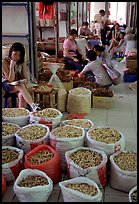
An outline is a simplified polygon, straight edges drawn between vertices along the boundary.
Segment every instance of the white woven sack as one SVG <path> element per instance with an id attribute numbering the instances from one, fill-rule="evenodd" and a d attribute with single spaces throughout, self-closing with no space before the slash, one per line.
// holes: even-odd
<path id="1" fill-rule="evenodd" d="M 91 91 L 88 89 L 81 87 L 79 88 L 75 88 L 70 90 L 68 94 L 67 105 L 67 112 L 70 113 L 90 113 L 91 107 Z M 87 94 L 78 94 L 78 95 L 71 93 L 75 90 L 76 91 L 80 90 L 79 91 L 83 90 L 83 91 L 85 90 L 89 93 Z"/>
<path id="2" fill-rule="evenodd" d="M 74 149 L 74 148 L 84 146 L 85 132 L 83 128 L 78 127 L 74 126 L 75 128 L 82 129 L 82 135 L 80 137 L 76 138 L 64 138 L 58 137 L 50 133 L 50 143 L 53 148 L 54 149 L 59 153 L 61 161 L 61 167 L 63 171 L 66 170 L 66 163 L 65 152 L 69 150 Z"/>
<path id="3" fill-rule="evenodd" d="M 15 147 L 9 146 L 2 146 L 2 149 L 4 149 L 8 148 L 12 150 L 16 150 L 19 154 L 18 159 L 15 160 L 8 163 L 2 164 L 2 174 L 4 174 L 7 182 L 10 181 L 15 181 L 15 178 L 12 172 L 11 167 L 13 167 L 17 165 L 17 169 L 18 167 L 18 165 L 23 163 L 23 150 L 20 149 Z M 20 169 L 19 170 L 20 172 Z"/>
<path id="4" fill-rule="evenodd" d="M 47 132 L 46 131 L 46 135 L 41 138 L 34 140 L 28 140 L 21 138 L 18 134 L 19 130 L 15 133 L 16 141 L 16 143 L 17 147 L 21 148 L 24 152 L 25 153 L 30 152 L 28 151 L 32 150 L 32 147 L 35 143 L 35 145 L 44 144 L 48 144 L 49 140 L 49 136 L 50 132 L 49 128 L 45 125 L 39 124 L 37 124 L 37 126 L 41 126 L 45 128 Z M 23 129 L 30 126 L 32 126 L 35 124 L 30 124 L 21 128 L 23 128 Z"/>
<path id="5" fill-rule="evenodd" d="M 11 133 L 13 134 L 9 134 L 5 136 L 2 136 L 2 146 L 15 146 L 15 133 Z M 16 123 L 15 125 L 20 128 Z M 3 124 L 8 122 L 2 122 Z M 12 123 L 7 123 L 10 124 Z"/>
<path id="6" fill-rule="evenodd" d="M 59 181 L 59 185 L 61 189 L 63 197 L 64 202 L 101 202 L 102 198 L 102 193 L 99 188 L 97 184 L 93 181 L 85 177 L 79 177 L 75 178 L 67 180 L 60 182 Z M 93 196 L 88 195 L 80 192 L 73 189 L 70 189 L 65 186 L 70 183 L 87 183 L 89 185 L 96 187 L 98 192 L 97 195 Z"/>
<path id="7" fill-rule="evenodd" d="M 115 189 L 123 191 L 128 192 L 135 186 L 137 185 L 137 171 L 132 172 L 130 171 L 121 170 L 115 163 L 113 159 L 115 156 L 119 154 L 119 152 L 116 153 L 111 155 L 110 158 L 110 186 Z M 122 152 L 126 152 L 128 151 L 124 151 Z"/>
<path id="8" fill-rule="evenodd" d="M 104 143 L 106 142 L 101 142 L 97 141 L 91 137 L 90 138 L 89 132 L 88 130 L 86 137 L 86 142 L 88 147 L 93 148 L 94 148 L 104 151 L 108 157 L 112 154 L 117 152 L 118 151 L 123 151 L 125 146 L 125 139 L 122 133 L 119 132 L 121 136 L 120 140 L 114 143 L 110 144 Z"/>
<path id="9" fill-rule="evenodd" d="M 16 124 L 20 126 L 21 127 L 22 127 L 29 124 L 30 113 L 27 109 L 23 108 L 20 108 L 25 110 L 29 113 L 28 114 L 27 116 L 20 115 L 22 116 L 12 117 L 2 116 L 3 122 L 15 123 Z"/>
<path id="10" fill-rule="evenodd" d="M 53 189 L 53 182 L 44 172 L 37 169 L 25 169 L 21 171 L 14 184 L 13 188 L 16 195 L 20 203 L 21 202 L 47 202 L 48 199 Z M 48 181 L 48 185 L 40 186 L 36 186 L 29 188 L 31 187 L 21 187 L 17 184 L 21 182 L 23 178 L 25 178 L 30 175 L 33 176 L 41 176 L 47 179 Z"/>
<path id="11" fill-rule="evenodd" d="M 107 155 L 102 151 L 95 149 L 94 149 L 87 147 L 78 147 L 74 149 L 66 152 L 65 154 L 67 165 L 69 176 L 71 178 L 79 177 L 80 176 L 84 176 L 92 180 L 97 183 L 101 188 L 102 186 L 102 184 L 99 178 L 99 173 L 98 173 L 100 170 L 102 177 L 103 175 L 103 183 L 106 183 L 106 176 L 107 172 L 106 171 L 107 159 Z M 81 149 L 85 149 L 97 152 L 101 154 L 103 158 L 101 163 L 98 165 L 94 167 L 89 167 L 85 169 L 81 168 L 80 166 L 76 164 L 71 160 L 70 155 L 71 154 Z"/>
<path id="12" fill-rule="evenodd" d="M 91 127 L 89 128 L 84 128 L 82 127 L 85 131 L 86 134 L 87 132 L 88 131 L 95 126 L 94 125 L 94 124 L 91 120 L 87 119 L 74 119 L 70 120 L 64 120 L 62 121 L 62 125 L 69 125 L 65 123 L 67 122 L 74 121 L 72 122 L 76 121 L 75 122 L 78 120 L 82 121 L 86 121 L 90 123 L 91 125 Z M 82 126 L 75 125 L 74 126 L 80 127 Z"/>
<path id="13" fill-rule="evenodd" d="M 136 186 L 132 188 L 129 193 L 129 202 L 133 202 L 131 198 L 132 193 L 137 190 L 137 186 Z"/>
<path id="14" fill-rule="evenodd" d="M 58 116 L 54 118 L 50 118 L 42 117 L 34 116 L 32 112 L 30 114 L 30 123 L 33 124 L 41 124 L 41 122 L 42 120 L 44 125 L 46 121 L 46 124 L 50 124 L 50 125 L 52 128 L 51 129 L 55 128 L 60 125 L 61 119 L 63 115 L 59 110 L 55 109 L 58 113 L 59 115 Z M 50 108 L 48 109 L 52 109 L 54 108 Z"/>

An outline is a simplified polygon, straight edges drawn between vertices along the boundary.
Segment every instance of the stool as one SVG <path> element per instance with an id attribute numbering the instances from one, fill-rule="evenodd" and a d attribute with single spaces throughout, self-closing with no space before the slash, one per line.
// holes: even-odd
<path id="1" fill-rule="evenodd" d="M 12 108 L 16 108 L 16 97 L 17 97 L 16 93 L 13 93 L 5 92 L 4 97 L 3 95 L 4 101 L 4 108 L 7 108 L 8 106 L 8 98 L 10 98 L 11 96 Z"/>

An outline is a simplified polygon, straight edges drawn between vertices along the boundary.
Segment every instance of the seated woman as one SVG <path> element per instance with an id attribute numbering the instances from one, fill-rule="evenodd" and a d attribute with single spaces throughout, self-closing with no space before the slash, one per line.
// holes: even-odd
<path id="1" fill-rule="evenodd" d="M 122 32 L 120 34 L 120 40 L 117 46 L 114 46 L 111 50 L 111 60 L 113 58 L 115 53 L 118 52 L 124 52 L 125 46 L 125 39 L 124 41 L 125 34 L 126 33 Z"/>
<path id="2" fill-rule="evenodd" d="M 40 106 L 39 108 L 38 105 L 34 103 L 26 87 L 27 79 L 27 67 L 24 59 L 25 57 L 25 51 L 24 47 L 21 43 L 17 42 L 15 42 L 11 47 L 9 51 L 9 55 L 3 59 L 2 64 L 2 86 L 5 91 L 11 93 L 16 93 L 18 97 L 19 107 L 19 108 L 24 107 L 22 108 L 26 108 L 26 105 L 29 104 L 34 112 L 40 110 Z M 23 81 L 16 85 L 11 85 L 11 81 L 12 82 L 23 79 L 24 79 Z"/>
<path id="3" fill-rule="evenodd" d="M 91 32 L 89 28 L 88 29 L 89 23 L 85 21 L 84 21 L 82 25 L 83 26 L 79 28 L 79 30 L 78 35 L 81 36 L 86 37 L 91 35 Z"/>
<path id="4" fill-rule="evenodd" d="M 94 81 L 99 85 L 102 87 L 109 88 L 112 84 L 112 82 L 105 69 L 102 65 L 102 60 L 96 60 L 96 52 L 92 50 L 91 54 L 90 56 L 90 53 L 88 57 L 90 61 L 78 75 L 80 77 L 84 77 L 84 74 L 86 78 L 90 81 Z"/>
<path id="5" fill-rule="evenodd" d="M 68 38 L 64 41 L 63 46 L 63 53 L 65 65 L 65 69 L 72 70 L 76 70 L 80 72 L 87 63 L 88 62 L 85 58 L 81 52 L 81 50 L 77 44 L 77 42 L 75 40 L 78 35 L 78 34 L 77 30 L 73 29 L 72 28 L 69 32 L 69 34 Z"/>
<path id="6" fill-rule="evenodd" d="M 120 32 L 120 27 L 118 23 L 117 22 L 114 26 L 114 30 L 112 32 L 112 40 L 110 42 L 110 46 L 108 50 L 109 53 L 111 49 L 119 44 L 120 38 L 120 34 L 121 30 Z"/>

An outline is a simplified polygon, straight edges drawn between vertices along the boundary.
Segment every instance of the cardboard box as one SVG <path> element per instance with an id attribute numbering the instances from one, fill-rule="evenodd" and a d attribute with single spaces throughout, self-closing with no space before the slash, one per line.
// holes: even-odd
<path id="1" fill-rule="evenodd" d="M 137 59 L 130 59 L 126 58 L 126 68 L 137 68 Z"/>
<path id="2" fill-rule="evenodd" d="M 95 108 L 108 108 L 109 109 L 114 107 L 114 94 L 113 97 L 109 97 L 99 96 L 93 96 L 92 94 L 92 107 Z"/>

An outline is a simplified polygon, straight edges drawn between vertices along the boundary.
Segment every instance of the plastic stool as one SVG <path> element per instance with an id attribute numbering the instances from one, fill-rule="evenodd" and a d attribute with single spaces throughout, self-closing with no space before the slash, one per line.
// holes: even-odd
<path id="1" fill-rule="evenodd" d="M 7 108 L 8 106 L 8 98 L 10 98 L 11 96 L 12 104 L 12 108 L 16 108 L 16 99 L 17 95 L 14 93 L 5 92 L 4 97 L 3 95 L 4 101 L 4 108 Z"/>

